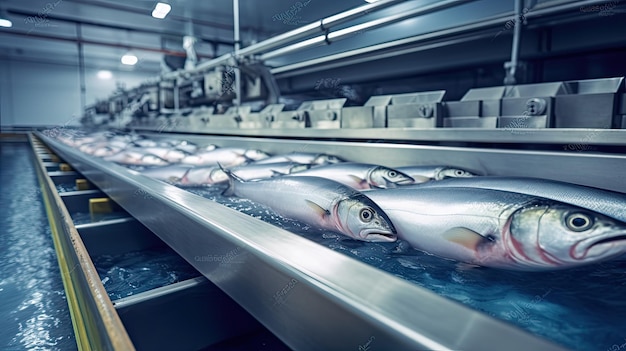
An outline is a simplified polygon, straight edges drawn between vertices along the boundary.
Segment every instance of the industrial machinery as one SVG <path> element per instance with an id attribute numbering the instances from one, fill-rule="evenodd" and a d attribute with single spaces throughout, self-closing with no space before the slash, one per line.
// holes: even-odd
<path id="1" fill-rule="evenodd" d="M 354 95 L 367 89 L 367 84 L 341 84 L 340 80 L 310 79 L 315 72 L 336 72 L 358 61 L 365 64 L 429 50 L 462 49 L 473 41 L 493 39 L 493 29 L 523 14 L 531 32 L 546 38 L 548 28 L 577 20 L 580 7 L 601 3 L 597 1 L 545 1 L 526 9 L 516 0 L 516 11 L 415 36 L 281 65 L 279 58 L 321 43 L 328 43 L 405 19 L 450 9 L 471 1 L 440 1 L 347 28 L 334 28 L 374 11 L 389 9 L 399 1 L 388 0 L 369 4 L 198 64 L 194 69 L 174 71 L 133 90 L 118 92 L 108 100 L 90 108 L 83 120 L 90 128 L 138 133 L 155 140 L 178 139 L 196 143 L 259 149 L 271 154 L 294 152 L 327 153 L 357 162 L 374 162 L 389 166 L 451 164 L 484 175 L 539 177 L 626 193 L 626 91 L 623 74 L 597 78 L 543 80 L 526 83 L 519 77 L 525 66 L 520 60 L 521 23 L 497 36 L 512 36 L 512 55 L 506 63 L 504 84 L 466 88 L 461 92 L 450 89 L 431 89 Z M 40 164 L 40 178 L 51 187 L 53 179 L 85 177 L 95 188 L 58 196 L 48 189 L 46 200 L 72 206 L 91 197 L 105 197 L 111 206 L 118 206 L 132 217 L 74 227 L 65 220 L 70 216 L 63 212 L 55 218 L 63 254 L 82 269 L 66 287 L 82 301 L 89 302 L 79 317 L 88 325 L 83 341 L 97 348 L 124 349 L 132 344 L 138 349 L 198 349 L 260 328 L 260 324 L 293 350 L 560 350 L 573 344 L 532 333 L 460 302 L 439 295 L 410 279 L 404 279 L 348 255 L 353 251 L 339 252 L 180 188 L 149 178 L 135 171 L 87 155 L 39 132 L 34 135 L 33 145 L 46 148 L 77 172 L 45 173 L 45 159 Z M 127 251 L 152 245 L 169 247 L 188 262 L 201 276 L 131 297 L 110 301 L 89 260 L 94 250 Z M 220 308 L 236 311 L 240 325 L 225 323 L 222 333 L 200 336 L 209 325 L 186 331 L 174 321 L 153 320 L 156 330 L 171 328 L 188 340 L 175 346 L 158 337 L 151 342 L 139 325 L 151 308 L 168 298 L 183 300 L 196 297 L 179 306 L 195 321 L 202 318 L 194 313 L 194 304 L 211 298 L 209 327 L 219 324 Z M 113 247 L 113 242 L 131 246 Z M 323 99 L 321 90 L 331 93 Z"/>

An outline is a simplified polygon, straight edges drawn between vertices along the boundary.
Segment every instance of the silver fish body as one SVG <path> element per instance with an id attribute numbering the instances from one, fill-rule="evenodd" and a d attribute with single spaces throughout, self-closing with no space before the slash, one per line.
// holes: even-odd
<path id="1" fill-rule="evenodd" d="M 441 180 L 449 178 L 464 178 L 477 176 L 474 174 L 462 169 L 446 166 L 406 166 L 404 167 L 396 167 L 395 169 L 406 174 L 414 179 L 415 183 L 420 183 L 433 180 Z"/>
<path id="2" fill-rule="evenodd" d="M 249 150 L 238 148 L 218 148 L 212 151 L 203 152 L 188 156 L 183 158 L 180 162 L 184 164 L 203 165 L 216 165 L 220 164 L 223 166 L 229 167 L 244 164 L 244 163 L 256 161 L 269 157 L 270 156 L 259 150 Z"/>
<path id="3" fill-rule="evenodd" d="M 573 205 L 594 211 L 626 223 L 626 195 L 615 192 L 558 181 L 537 178 L 480 176 L 482 177 L 449 179 L 438 182 L 431 182 L 409 186 L 422 188 L 431 187 L 466 187 L 507 191 L 530 195 L 538 196 Z"/>
<path id="4" fill-rule="evenodd" d="M 156 155 L 165 160 L 174 163 L 179 162 L 186 157 L 191 155 L 190 153 L 171 147 L 146 147 L 136 151 L 141 151 L 152 154 Z"/>
<path id="5" fill-rule="evenodd" d="M 307 170 L 311 168 L 311 164 L 302 164 L 291 162 L 278 162 L 280 163 L 260 164 L 253 163 L 252 164 L 234 167 L 229 169 L 232 172 L 239 178 L 247 181 L 252 180 L 270 178 L 279 175 L 286 175 L 299 173 Z"/>
<path id="6" fill-rule="evenodd" d="M 112 156 L 120 152 L 124 149 L 118 147 L 110 146 L 104 146 L 104 147 L 96 149 L 92 154 L 93 156 L 100 157 Z"/>
<path id="7" fill-rule="evenodd" d="M 383 188 L 392 188 L 401 185 L 413 184 L 413 179 L 402 172 L 383 166 L 371 164 L 344 162 L 336 164 L 324 165 L 312 168 L 308 170 L 291 175 L 294 176 L 314 176 L 334 180 L 357 190 Z"/>
<path id="8" fill-rule="evenodd" d="M 127 165 L 150 166 L 164 166 L 170 164 L 166 161 L 157 156 L 152 154 L 133 151 L 123 151 L 111 156 L 109 156 L 104 158 L 105 160 Z"/>
<path id="9" fill-rule="evenodd" d="M 140 172 L 145 175 L 156 179 L 173 183 L 177 183 L 193 166 L 189 165 L 180 165 L 176 164 L 162 167 L 154 168 L 147 169 Z"/>
<path id="10" fill-rule="evenodd" d="M 132 146 L 141 147 L 156 147 L 158 146 L 158 142 L 155 141 L 150 139 L 137 139 L 132 142 Z"/>
<path id="11" fill-rule="evenodd" d="M 326 179 L 315 177 L 279 177 L 255 181 L 245 182 L 232 176 L 229 171 L 225 171 L 230 175 L 230 186 L 224 194 L 246 198 L 269 207 L 277 213 L 287 218 L 298 220 L 313 226 L 337 232 L 358 240 L 369 241 L 392 242 L 396 240 L 395 229 L 383 211 L 365 195 L 342 184 Z"/>
<path id="12" fill-rule="evenodd" d="M 292 153 L 273 156 L 263 160 L 255 162 L 260 164 L 265 163 L 293 162 L 303 164 L 315 164 L 319 165 L 334 164 L 344 162 L 343 160 L 333 155 L 325 154 L 311 153 L 297 152 Z"/>
<path id="13" fill-rule="evenodd" d="M 504 269 L 526 271 L 543 271 L 575 267 L 598 262 L 616 257 L 626 252 L 626 224 L 586 209 L 535 196 L 495 190 L 468 188 L 430 188 L 404 187 L 402 188 L 370 191 L 366 194 L 384 210 L 398 231 L 398 237 L 409 242 L 413 247 L 438 256 L 477 265 Z"/>

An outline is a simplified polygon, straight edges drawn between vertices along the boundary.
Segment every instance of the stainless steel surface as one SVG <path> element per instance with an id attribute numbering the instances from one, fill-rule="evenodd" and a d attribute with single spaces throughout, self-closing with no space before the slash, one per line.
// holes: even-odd
<path id="1" fill-rule="evenodd" d="M 203 277 L 198 277 L 114 301 L 115 307 L 137 349 L 155 351 L 188 350 L 202 350 L 208 347 L 215 348 L 215 344 L 232 338 L 236 339 L 246 334 L 253 333 L 261 329 L 261 325 L 216 286 Z"/>
<path id="2" fill-rule="evenodd" d="M 411 18 L 441 10 L 462 4 L 474 0 L 447 0 L 440 1 L 411 10 L 388 16 L 335 31 L 328 32 L 321 36 L 313 38 L 266 53 L 260 56 L 263 61 L 278 57 L 299 50 L 325 43 L 329 44 L 336 41 L 347 38 L 360 31 L 369 30 L 377 28 L 397 22 L 407 18 Z"/>
<path id="3" fill-rule="evenodd" d="M 66 207 L 70 213 L 83 212 L 89 212 L 89 200 L 92 198 L 101 198 L 106 196 L 100 191 L 100 190 L 95 189 L 90 190 L 72 191 L 60 193 L 59 195 L 63 201 Z"/>
<path id="4" fill-rule="evenodd" d="M 326 31 L 329 28 L 344 23 L 373 11 L 382 9 L 404 0 L 385 0 L 361 6 L 323 19 L 277 36 L 271 38 L 239 50 L 238 54 L 242 57 L 246 57 L 279 47 L 290 42 L 304 38 L 313 34 Z M 205 71 L 212 68 L 229 63 L 233 58 L 233 54 L 227 54 L 199 64 L 192 70 L 183 72 L 196 72 Z M 163 79 L 174 78 L 182 72 L 173 72 L 168 74 L 163 75 Z"/>
<path id="5" fill-rule="evenodd" d="M 597 79 L 564 82 L 564 88 L 570 95 L 560 95 L 556 97 L 554 114 L 555 116 L 555 127 L 560 128 L 622 128 L 620 121 L 619 112 L 620 107 L 624 108 L 624 102 L 620 100 L 622 97 L 620 93 L 624 87 L 624 77 L 619 78 Z"/>
<path id="6" fill-rule="evenodd" d="M 403 39 L 388 42 L 318 58 L 285 65 L 270 70 L 278 78 L 285 78 L 290 76 L 314 72 L 322 70 L 342 67 L 359 63 L 378 60 L 387 57 L 399 55 L 457 43 L 480 39 L 493 38 L 493 33 L 469 35 L 469 33 L 501 25 L 509 20 L 516 14 L 512 11 L 490 18 L 486 18 L 466 24 L 434 32 Z M 605 0 L 587 0 L 589 1 L 563 2 L 552 3 L 548 2 L 541 4 L 525 15 L 527 19 L 538 18 L 562 12 L 576 10 L 583 6 L 605 3 Z M 465 37 L 458 39 L 451 39 L 446 42 L 434 43 L 428 42 L 435 39 L 443 40 L 447 37 L 461 34 Z"/>
<path id="7" fill-rule="evenodd" d="M 363 140 L 389 140 L 394 141 L 409 140 L 414 142 L 425 141 L 450 142 L 500 143 L 515 144 L 551 144 L 567 146 L 569 144 L 579 144 L 583 142 L 595 145 L 605 145 L 626 146 L 626 132 L 622 130 L 576 129 L 528 129 L 519 134 L 508 130 L 488 129 L 484 130 L 460 128 L 434 129 L 399 128 L 388 128 L 384 129 L 372 128 L 365 128 L 356 130 L 344 129 L 331 129 L 322 131 L 311 129 L 286 129 L 277 128 L 273 129 L 221 129 L 216 134 L 251 137 L 285 137 L 315 139 L 340 138 Z M 146 128 L 136 127 L 137 131 L 153 132 L 154 128 Z M 177 129 L 182 132 L 195 133 L 199 130 L 189 129 Z M 290 117 L 297 114 L 297 111 L 283 112 Z M 200 135 L 199 140 L 205 138 Z M 216 133 L 216 131 L 210 131 L 209 133 Z"/>
<path id="8" fill-rule="evenodd" d="M 235 300 L 294 350 L 336 350 L 357 349 L 373 337 L 376 344 L 387 350 L 501 350 L 504 344 L 508 350 L 558 350 L 562 348 L 534 337 L 525 332 L 362 263 L 256 219 L 164 183 L 146 177 L 121 167 L 88 157 L 71 148 L 41 136 L 52 148 L 129 212 L 153 231 L 211 281 Z M 374 145 L 362 143 L 318 142 L 307 143 L 278 140 L 253 140 L 238 138 L 190 137 L 191 141 L 216 142 L 223 146 L 240 146 L 255 145 L 270 152 L 283 153 L 296 148 L 310 152 L 324 151 L 338 154 L 357 161 L 385 154 L 389 163 L 401 163 L 429 153 L 436 157 L 458 153 L 460 149 L 440 150 L 401 145 Z M 202 260 L 202 256 L 230 258 Z"/>
<path id="9" fill-rule="evenodd" d="M 110 255 L 119 255 L 130 252 L 143 250 L 156 247 L 164 246 L 165 244 L 139 222 L 133 218 L 122 218 L 112 220 L 75 225 L 85 246 L 90 256 L 94 257 L 105 254 Z"/>

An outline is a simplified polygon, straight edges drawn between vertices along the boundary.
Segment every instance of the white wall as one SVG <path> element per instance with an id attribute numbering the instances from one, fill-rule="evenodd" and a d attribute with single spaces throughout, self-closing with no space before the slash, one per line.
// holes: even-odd
<path id="1" fill-rule="evenodd" d="M 67 65 L 0 60 L 0 126 L 26 126 L 76 124 L 77 120 L 82 114 L 80 98 L 80 83 L 78 67 Z M 124 82 L 127 88 L 133 88 L 155 75 L 141 72 L 112 71 L 114 77 L 110 80 L 102 80 L 97 77 L 97 69 L 86 69 L 85 75 L 86 95 L 86 105 L 92 104 L 99 99 L 104 99 L 111 95 L 116 87 L 116 82 Z M 73 117 L 77 118 L 70 122 Z"/>

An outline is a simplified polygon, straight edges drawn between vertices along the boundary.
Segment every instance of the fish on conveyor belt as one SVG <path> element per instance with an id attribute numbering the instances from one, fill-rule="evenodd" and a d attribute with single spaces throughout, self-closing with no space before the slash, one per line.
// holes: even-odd
<path id="1" fill-rule="evenodd" d="M 558 181 L 536 178 L 481 176 L 482 177 L 449 179 L 436 182 L 430 182 L 409 186 L 422 188 L 431 187 L 465 187 L 500 190 L 538 196 L 588 209 L 626 223 L 626 194 Z"/>
<path id="2" fill-rule="evenodd" d="M 450 178 L 460 178 L 475 177 L 476 175 L 465 170 L 453 167 L 445 166 L 407 166 L 403 167 L 395 167 L 395 169 L 406 174 L 414 179 L 416 183 L 420 183 L 435 180 L 437 181 Z"/>
<path id="3" fill-rule="evenodd" d="M 162 167 L 152 168 L 146 169 L 141 171 L 140 173 L 156 179 L 173 183 L 176 183 L 191 169 L 195 167 L 191 165 L 183 165 L 177 164 L 175 165 L 170 165 Z"/>
<path id="4" fill-rule="evenodd" d="M 123 149 L 118 147 L 110 146 L 106 146 L 97 149 L 90 154 L 97 157 L 104 157 L 111 156 L 123 151 Z"/>
<path id="5" fill-rule="evenodd" d="M 200 146 L 192 142 L 185 140 L 168 139 L 168 140 L 159 141 L 157 144 L 157 147 L 172 148 L 184 151 L 191 154 L 198 152 L 211 151 L 217 148 L 217 145 L 211 144 L 204 146 Z"/>
<path id="6" fill-rule="evenodd" d="M 123 151 L 111 156 L 104 157 L 104 160 L 126 165 L 149 166 L 164 166 L 169 164 L 167 161 L 157 156 L 152 154 L 133 151 Z"/>
<path id="7" fill-rule="evenodd" d="M 243 164 L 248 162 L 252 162 L 264 159 L 269 157 L 269 155 L 260 150 L 236 148 L 218 148 L 212 151 L 203 152 L 188 156 L 179 161 L 184 164 L 201 165 L 215 165 L 220 164 L 226 167 L 229 167 Z"/>
<path id="8" fill-rule="evenodd" d="M 395 229 L 384 212 L 366 196 L 355 190 L 335 181 L 317 177 L 278 177 L 267 179 L 247 182 L 238 178 L 228 170 L 223 170 L 229 177 L 229 187 L 223 194 L 227 196 L 233 195 L 251 200 L 266 206 L 284 217 L 301 221 L 315 227 L 337 232 L 358 240 L 377 242 L 392 242 L 396 240 Z"/>
<path id="9" fill-rule="evenodd" d="M 335 164 L 345 161 L 336 156 L 327 154 L 311 153 L 295 152 L 291 153 L 282 155 L 276 155 L 256 162 L 257 164 L 270 163 L 289 162 L 293 162 L 303 164 L 315 164 L 320 165 Z"/>
<path id="10" fill-rule="evenodd" d="M 131 142 L 131 146 L 138 147 L 156 147 L 158 146 L 158 142 L 154 140 L 148 139 L 138 139 Z"/>
<path id="11" fill-rule="evenodd" d="M 170 166 L 144 170 L 142 173 L 151 177 L 178 185 L 189 186 L 210 185 L 228 182 L 228 177 L 219 166 L 170 165 Z M 268 178 L 281 174 L 289 174 L 309 169 L 311 165 L 304 165 L 288 162 L 283 163 L 255 165 L 255 164 L 235 167 L 228 169 L 240 178 L 247 181 L 252 180 Z"/>
<path id="12" fill-rule="evenodd" d="M 542 271 L 575 267 L 614 258 L 626 252 L 626 224 L 593 211 L 567 204 L 535 196 L 495 190 L 471 188 L 431 188 L 410 186 L 401 188 L 370 191 L 366 194 L 386 212 L 397 230 L 398 237 L 407 241 L 415 248 L 437 256 L 482 266 L 521 271 Z"/>
<path id="13" fill-rule="evenodd" d="M 246 181 L 270 178 L 275 176 L 290 175 L 300 173 L 309 170 L 314 165 L 308 164 L 302 164 L 294 162 L 277 162 L 279 163 L 261 164 L 254 163 L 246 165 L 234 167 L 229 169 L 232 172 L 238 177 Z"/>
<path id="14" fill-rule="evenodd" d="M 320 177 L 333 180 L 358 190 L 367 189 L 377 189 L 393 188 L 401 185 L 414 184 L 413 178 L 402 172 L 383 166 L 371 164 L 346 162 L 335 164 L 318 166 L 305 171 L 290 175 L 295 177 L 308 176 Z"/>
<path id="15" fill-rule="evenodd" d="M 163 159 L 169 162 L 174 163 L 179 162 L 186 157 L 191 155 L 193 155 L 185 151 L 171 147 L 146 147 L 142 148 L 137 148 L 127 149 L 130 151 L 135 151 L 142 152 L 140 151 L 158 156 Z"/>

